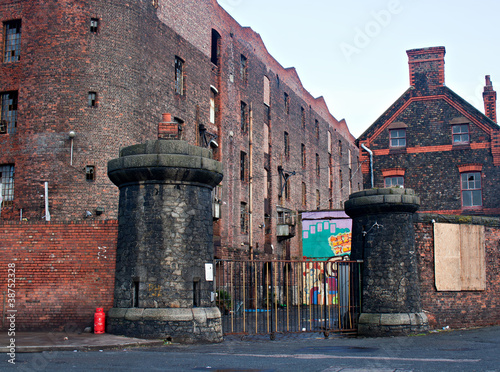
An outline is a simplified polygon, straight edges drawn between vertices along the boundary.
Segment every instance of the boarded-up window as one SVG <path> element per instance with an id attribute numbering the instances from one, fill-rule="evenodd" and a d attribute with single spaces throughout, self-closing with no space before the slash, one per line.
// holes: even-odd
<path id="1" fill-rule="evenodd" d="M 434 245 L 435 277 L 436 287 L 438 291 L 454 291 L 477 290 L 485 290 L 486 275 L 485 268 L 485 249 L 484 226 L 476 225 L 460 225 L 456 224 L 434 223 Z"/>
<path id="2" fill-rule="evenodd" d="M 268 77 L 266 76 L 264 76 L 264 98 L 263 96 L 264 103 L 265 105 L 270 106 L 270 82 Z"/>

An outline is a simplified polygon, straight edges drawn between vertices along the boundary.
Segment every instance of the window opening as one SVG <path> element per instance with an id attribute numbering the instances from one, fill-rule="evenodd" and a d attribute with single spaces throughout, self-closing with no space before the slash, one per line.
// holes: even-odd
<path id="1" fill-rule="evenodd" d="M 301 108 L 301 119 L 302 127 L 305 128 L 306 126 L 306 115 L 305 110 L 302 106 Z"/>
<path id="2" fill-rule="evenodd" d="M 290 108 L 289 95 L 286 93 L 284 93 L 284 107 L 286 114 L 289 114 Z"/>
<path id="3" fill-rule="evenodd" d="M 316 139 L 319 139 L 319 124 L 318 120 L 315 120 L 315 133 Z"/>
<path id="4" fill-rule="evenodd" d="M 240 154 L 240 179 L 241 181 L 245 181 L 246 179 L 246 163 L 247 159 L 246 158 L 247 156 L 245 152 L 241 151 Z"/>
<path id="5" fill-rule="evenodd" d="M 211 48 L 211 61 L 213 64 L 217 65 L 219 64 L 220 52 L 220 41 L 221 37 L 219 33 L 214 29 L 212 29 L 212 34 L 211 43 L 212 41 Z"/>
<path id="6" fill-rule="evenodd" d="M 20 60 L 21 23 L 21 20 L 11 20 L 13 21 L 4 22 L 4 62 L 16 62 Z"/>
<path id="7" fill-rule="evenodd" d="M 91 165 L 87 165 L 85 169 L 86 176 L 86 180 L 89 181 L 94 181 L 95 179 L 95 166 Z"/>
<path id="8" fill-rule="evenodd" d="M 317 188 L 316 190 L 316 209 L 319 210 L 320 208 L 320 192 Z"/>
<path id="9" fill-rule="evenodd" d="M 385 177 L 384 180 L 384 184 L 386 188 L 391 187 L 400 187 L 398 186 L 404 187 L 404 177 L 400 176 L 391 176 L 389 177 Z"/>
<path id="10" fill-rule="evenodd" d="M 305 209 L 307 205 L 307 190 L 306 183 L 302 182 L 302 204 Z"/>
<path id="11" fill-rule="evenodd" d="M 14 134 L 16 129 L 17 123 L 17 112 L 18 96 L 17 92 L 5 92 L 0 95 L 1 101 L 0 124 L 0 134 Z"/>
<path id="12" fill-rule="evenodd" d="M 184 95 L 184 61 L 180 58 L 176 56 L 175 59 L 175 93 L 179 95 Z"/>
<path id="13" fill-rule="evenodd" d="M 288 132 L 284 132 L 284 154 L 287 159 L 289 158 L 290 154 L 290 149 L 289 136 Z"/>
<path id="14" fill-rule="evenodd" d="M 247 70 L 248 66 L 247 59 L 244 55 L 241 55 L 240 58 L 240 75 L 243 82 L 247 82 Z"/>
<path id="15" fill-rule="evenodd" d="M 469 133 L 469 126 L 468 124 L 464 124 L 462 125 L 453 125 L 452 128 L 453 144 L 468 144 L 470 140 Z"/>
<path id="16" fill-rule="evenodd" d="M 462 199 L 462 207 L 472 207 L 481 206 L 482 204 L 481 176 L 481 172 L 471 172 L 467 173 L 461 173 Z"/>
<path id="17" fill-rule="evenodd" d="M 95 92 L 89 92 L 88 95 L 88 107 L 97 107 L 97 93 Z"/>
<path id="18" fill-rule="evenodd" d="M 0 204 L 3 206 L 9 205 L 13 202 L 14 196 L 14 165 L 0 165 L 0 181 L 2 185 L 1 202 Z"/>
<path id="19" fill-rule="evenodd" d="M 302 168 L 305 168 L 306 166 L 306 149 L 304 144 L 301 144 L 301 164 Z"/>
<path id="20" fill-rule="evenodd" d="M 240 107 L 241 123 L 241 130 L 242 132 L 246 132 L 247 130 L 248 117 L 247 112 L 247 105 L 245 102 L 241 101 Z"/>
<path id="21" fill-rule="evenodd" d="M 90 32 L 95 33 L 97 33 L 98 32 L 99 20 L 98 18 L 91 18 L 90 23 Z"/>
<path id="22" fill-rule="evenodd" d="M 390 147 L 406 147 L 406 129 L 392 129 L 394 130 L 390 130 Z"/>
<path id="23" fill-rule="evenodd" d="M 316 153 L 316 175 L 319 176 L 320 176 L 320 158 L 319 154 Z"/>
<path id="24" fill-rule="evenodd" d="M 248 218 L 247 207 L 247 203 L 243 202 L 241 202 L 240 207 L 240 229 L 242 234 L 247 234 L 248 232 Z"/>

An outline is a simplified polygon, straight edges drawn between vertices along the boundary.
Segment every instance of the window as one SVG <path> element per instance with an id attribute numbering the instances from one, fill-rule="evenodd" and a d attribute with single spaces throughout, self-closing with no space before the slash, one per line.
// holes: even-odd
<path id="1" fill-rule="evenodd" d="M 467 173 L 461 173 L 462 202 L 462 207 L 476 207 L 482 205 L 481 177 L 481 172 L 469 172 Z"/>
<path id="2" fill-rule="evenodd" d="M 175 59 L 175 93 L 179 95 L 184 95 L 184 89 L 185 91 L 184 82 L 184 61 L 180 58 L 176 56 Z"/>
<path id="3" fill-rule="evenodd" d="M 318 120 L 315 120 L 315 133 L 316 139 L 319 139 L 319 124 Z"/>
<path id="4" fill-rule="evenodd" d="M 316 174 L 319 178 L 320 174 L 320 158 L 319 154 L 316 153 Z"/>
<path id="5" fill-rule="evenodd" d="M 3 62 L 16 62 L 20 60 L 20 52 L 21 30 L 21 20 L 14 20 L 12 21 L 4 22 L 4 55 Z"/>
<path id="6" fill-rule="evenodd" d="M 391 187 L 397 187 L 401 186 L 404 187 L 404 177 L 402 176 L 390 176 L 384 178 L 384 187 L 388 188 Z"/>
<path id="7" fill-rule="evenodd" d="M 316 190 L 316 209 L 319 210 L 320 208 L 320 192 L 317 188 Z"/>
<path id="8" fill-rule="evenodd" d="M 302 128 L 305 128 L 306 126 L 306 115 L 305 110 L 302 106 L 301 108 L 301 118 Z"/>
<path id="9" fill-rule="evenodd" d="M 98 18 L 91 18 L 90 23 L 90 32 L 95 33 L 97 33 L 98 32 L 99 20 Z"/>
<path id="10" fill-rule="evenodd" d="M 266 76 L 264 76 L 263 83 L 263 103 L 268 106 L 270 106 L 270 82 L 268 77 Z"/>
<path id="11" fill-rule="evenodd" d="M 342 156 L 342 142 L 340 139 L 338 142 L 339 157 L 341 160 Z"/>
<path id="12" fill-rule="evenodd" d="M 266 105 L 264 105 L 265 109 L 264 110 L 264 120 L 265 124 L 269 126 L 271 118 L 271 110 L 270 106 Z"/>
<path id="13" fill-rule="evenodd" d="M 307 192 L 306 183 L 302 182 L 302 204 L 305 209 L 307 206 Z"/>
<path id="14" fill-rule="evenodd" d="M 243 82 L 247 82 L 247 78 L 248 68 L 247 58 L 243 55 L 241 55 L 240 58 L 240 76 L 243 81 Z"/>
<path id="15" fill-rule="evenodd" d="M 246 153 L 242 151 L 240 153 L 240 179 L 241 181 L 245 181 L 246 179 Z"/>
<path id="16" fill-rule="evenodd" d="M 339 170 L 339 178 L 340 192 L 343 188 L 343 181 L 342 170 Z"/>
<path id="17" fill-rule="evenodd" d="M 284 132 L 284 154 L 287 159 L 289 158 L 290 154 L 290 153 L 289 134 L 286 132 Z"/>
<path id="18" fill-rule="evenodd" d="M 242 133 L 247 131 L 247 124 L 248 120 L 247 111 L 247 105 L 245 102 L 241 101 L 240 104 L 240 125 Z"/>
<path id="19" fill-rule="evenodd" d="M 332 135 L 330 131 L 328 131 L 327 142 L 328 149 L 327 150 L 330 155 L 331 155 L 332 151 Z"/>
<path id="20" fill-rule="evenodd" d="M 214 29 L 212 29 L 212 33 L 211 42 L 212 42 L 211 47 L 211 62 L 216 65 L 220 64 L 219 63 L 220 53 L 220 41 L 221 37 L 219 33 Z"/>
<path id="21" fill-rule="evenodd" d="M 97 93 L 95 92 L 89 92 L 88 95 L 88 107 L 97 107 Z"/>
<path id="22" fill-rule="evenodd" d="M 12 204 L 14 196 L 14 165 L 0 165 L 0 183 L 1 187 L 0 200 L 0 206 L 4 206 Z"/>
<path id="23" fill-rule="evenodd" d="M 284 109 L 287 115 L 290 111 L 290 104 L 289 95 L 286 93 L 284 93 Z"/>
<path id="24" fill-rule="evenodd" d="M 0 134 L 14 134 L 16 129 L 17 123 L 17 110 L 18 96 L 17 92 L 3 92 L 0 96 L 1 101 L 0 124 Z"/>
<path id="25" fill-rule="evenodd" d="M 209 116 L 210 123 L 215 124 L 216 122 L 217 107 L 216 104 L 216 91 L 215 87 L 211 87 L 210 92 L 210 114 L 209 112 L 210 118 Z"/>
<path id="26" fill-rule="evenodd" d="M 468 144 L 469 142 L 469 125 L 467 124 L 462 124 L 460 125 L 454 125 L 452 126 L 452 130 L 453 144 Z"/>
<path id="27" fill-rule="evenodd" d="M 304 144 L 301 144 L 301 164 L 302 168 L 305 168 L 306 166 L 306 149 Z"/>
<path id="28" fill-rule="evenodd" d="M 87 165 L 85 168 L 86 178 L 87 181 L 95 181 L 95 166 L 91 165 Z"/>
<path id="29" fill-rule="evenodd" d="M 241 234 L 247 234 L 248 232 L 248 220 L 247 203 L 243 202 L 241 202 L 240 207 L 240 228 Z"/>
<path id="30" fill-rule="evenodd" d="M 390 137 L 390 147 L 406 147 L 406 129 L 394 129 L 389 131 Z"/>

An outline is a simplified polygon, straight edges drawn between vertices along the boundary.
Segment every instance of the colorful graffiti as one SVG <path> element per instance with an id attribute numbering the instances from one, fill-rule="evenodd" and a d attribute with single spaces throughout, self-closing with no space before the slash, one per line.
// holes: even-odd
<path id="1" fill-rule="evenodd" d="M 351 235 L 352 221 L 344 212 L 338 211 L 331 211 L 329 212 L 311 212 L 303 213 L 302 220 L 302 255 L 306 258 L 326 258 L 350 255 L 351 247 Z"/>
<path id="2" fill-rule="evenodd" d="M 328 272 L 332 270 L 326 270 L 326 283 L 325 280 L 325 262 L 309 262 L 304 264 L 305 265 L 303 273 L 304 277 L 304 292 L 303 304 L 314 304 L 312 305 L 321 304 L 325 304 L 325 292 L 327 297 L 326 298 L 327 304 L 332 305 L 338 303 L 337 288 L 337 281 L 336 272 Z"/>

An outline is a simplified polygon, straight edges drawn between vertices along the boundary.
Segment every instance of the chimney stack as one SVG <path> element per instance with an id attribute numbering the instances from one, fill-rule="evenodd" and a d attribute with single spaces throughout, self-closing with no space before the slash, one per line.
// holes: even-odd
<path id="1" fill-rule="evenodd" d="M 486 84 L 483 91 L 483 98 L 485 111 L 485 115 L 495 122 L 497 122 L 496 113 L 496 91 L 493 90 L 492 83 L 489 75 L 485 75 Z"/>
<path id="2" fill-rule="evenodd" d="M 445 82 L 444 71 L 444 63 L 445 47 L 430 47 L 426 48 L 408 50 L 407 53 L 409 60 L 410 85 L 417 88 L 431 88 L 443 86 Z"/>
<path id="3" fill-rule="evenodd" d="M 158 128 L 158 139 L 179 139 L 179 126 L 177 122 L 173 121 L 170 113 L 163 113 L 162 116 L 162 122 L 159 123 Z"/>

